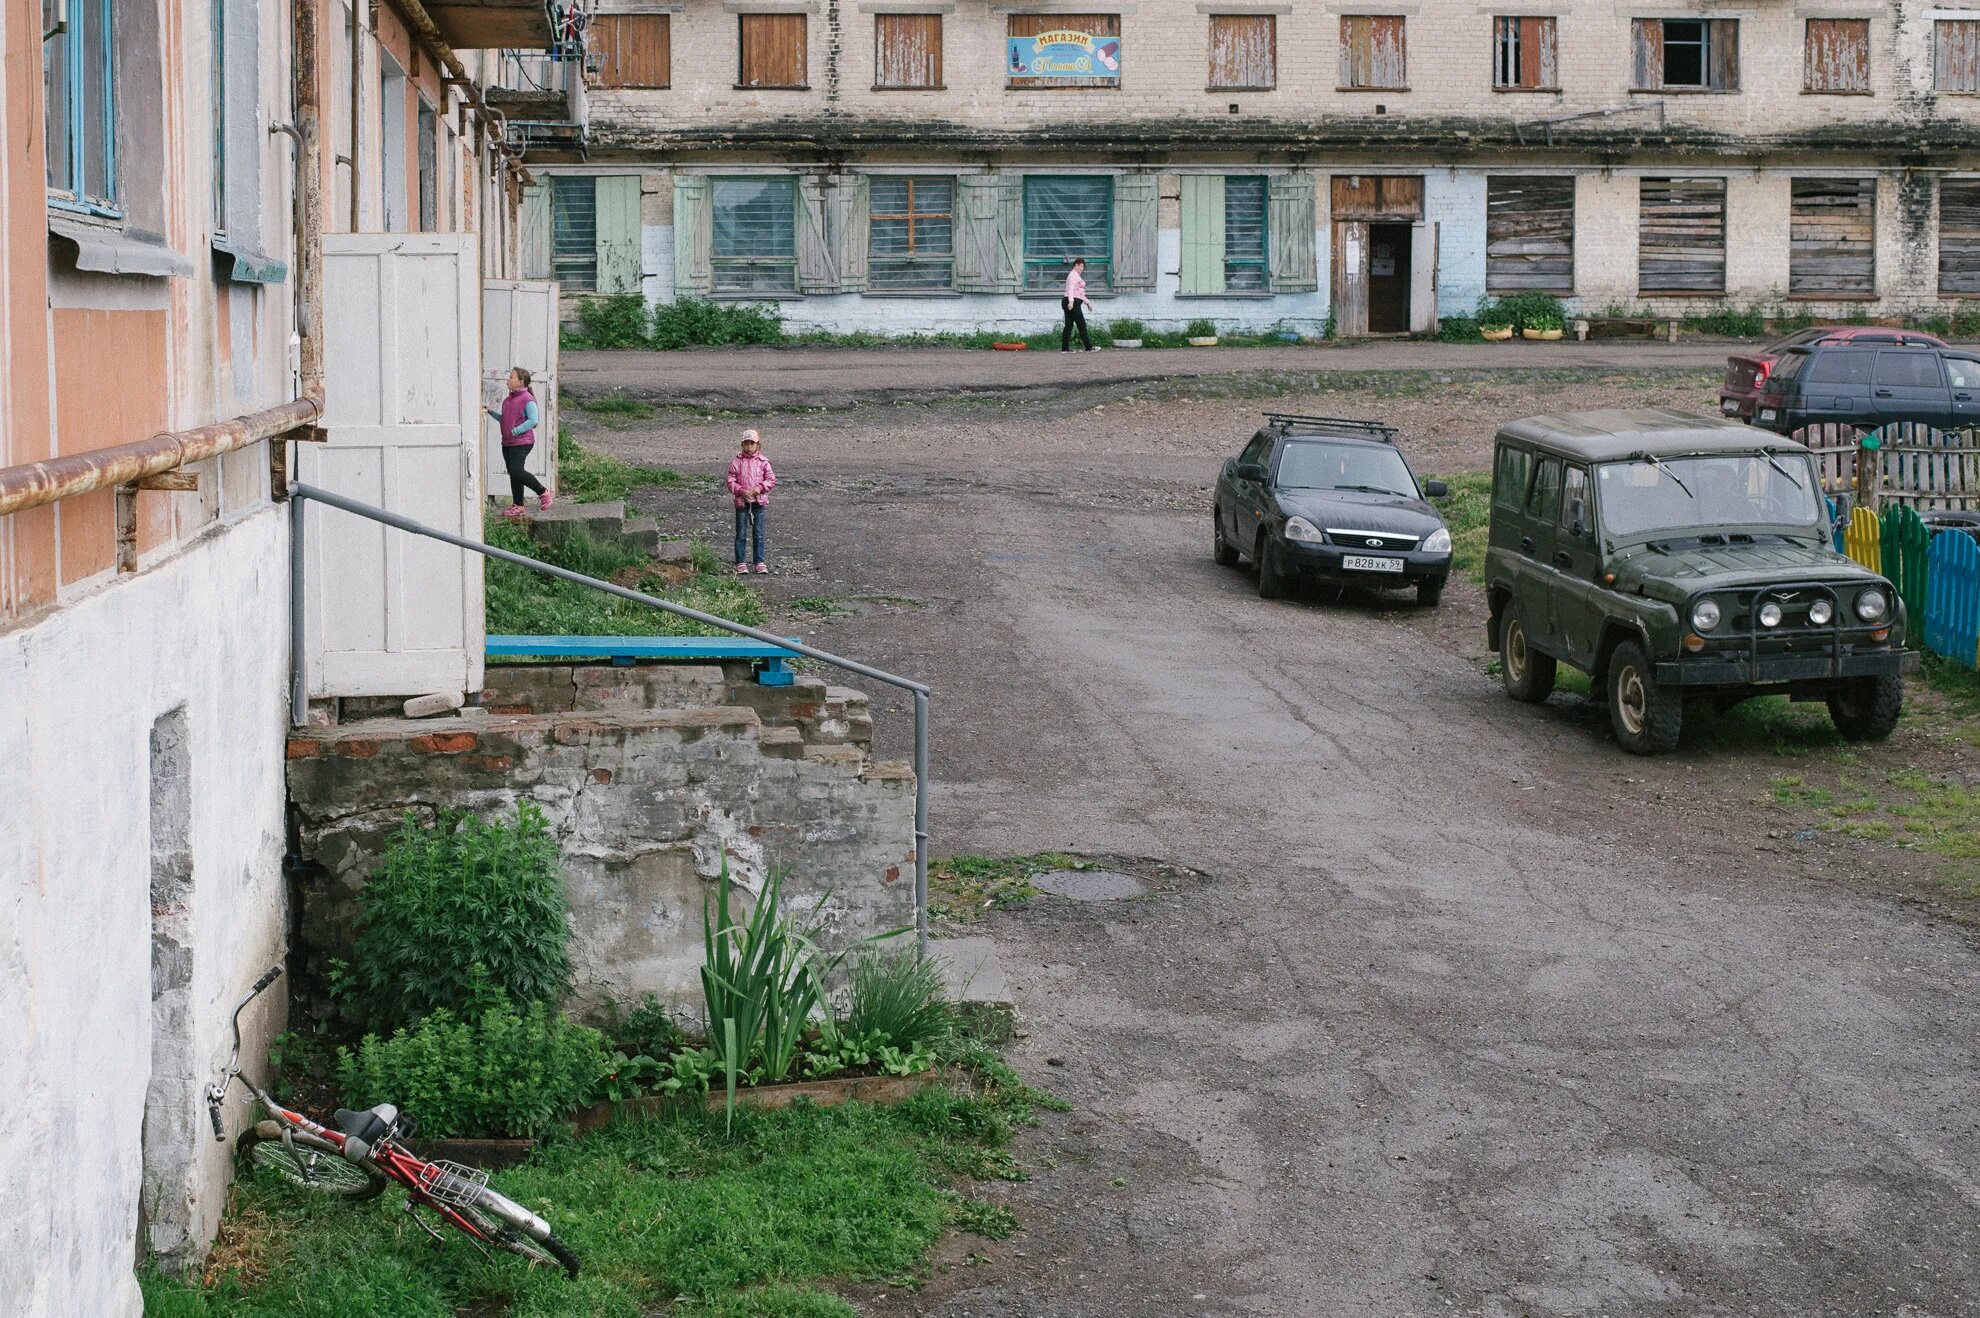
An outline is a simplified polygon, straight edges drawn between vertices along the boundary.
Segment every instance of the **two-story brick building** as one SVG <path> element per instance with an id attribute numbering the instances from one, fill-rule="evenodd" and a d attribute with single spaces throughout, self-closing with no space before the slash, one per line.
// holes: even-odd
<path id="1" fill-rule="evenodd" d="M 1332 317 L 1343 334 L 1427 328 L 1439 314 L 1468 313 L 1482 295 L 1545 289 L 1588 311 L 1621 307 L 1664 314 L 1793 303 L 1818 316 L 1932 314 L 1980 290 L 1980 3 L 1912 0 L 1404 0 L 1047 0 L 601 0 L 593 27 L 587 150 L 537 153 L 545 186 L 526 201 L 525 263 L 579 291 L 780 299 L 793 324 L 898 331 L 1035 325 L 1055 315 L 1052 300 L 1070 255 L 1087 256 L 1102 315 L 1316 330 Z"/>

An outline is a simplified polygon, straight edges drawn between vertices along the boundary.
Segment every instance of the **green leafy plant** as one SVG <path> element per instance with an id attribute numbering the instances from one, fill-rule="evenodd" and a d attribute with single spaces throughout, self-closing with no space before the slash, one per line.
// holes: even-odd
<path id="1" fill-rule="evenodd" d="M 347 1010 L 365 1027 L 384 1031 L 410 1024 L 437 1010 L 466 1008 L 484 985 L 523 1005 L 560 1002 L 569 987 L 567 904 L 556 844 L 539 809 L 523 802 L 512 820 L 484 820 L 465 812 L 443 811 L 430 827 L 409 812 L 390 840 L 378 867 L 359 894 L 352 961 L 340 972 L 336 986 Z"/>
<path id="2" fill-rule="evenodd" d="M 601 1073 L 590 1096 L 592 1100 L 618 1104 L 625 1103 L 656 1087 L 665 1072 L 664 1065 L 649 1055 L 628 1056 L 624 1051 L 615 1051 L 601 1062 Z"/>
<path id="3" fill-rule="evenodd" d="M 615 1002 L 608 1002 L 604 1010 L 604 1029 L 608 1037 L 621 1047 L 652 1058 L 666 1058 L 683 1047 L 685 1042 L 682 1031 L 666 1006 L 652 993 L 647 993 L 628 1011 Z"/>
<path id="4" fill-rule="evenodd" d="M 1479 323 L 1475 318 L 1463 316 L 1446 316 L 1440 318 L 1437 337 L 1440 341 L 1449 343 L 1470 342 L 1478 337 Z"/>
<path id="5" fill-rule="evenodd" d="M 851 1035 L 876 1037 L 881 1043 L 904 1049 L 940 1047 L 947 1040 L 955 1024 L 939 965 L 912 947 L 885 950 L 870 946 L 861 948 L 852 964 L 846 1010 L 837 1028 Z"/>
<path id="6" fill-rule="evenodd" d="M 335 1074 L 345 1103 L 356 1109 L 387 1101 L 414 1115 L 426 1136 L 465 1138 L 537 1138 L 594 1096 L 609 1061 L 602 1034 L 571 1022 L 551 1006 L 538 1001 L 518 1012 L 498 989 L 482 985 L 475 1006 L 458 1014 L 443 1007 L 387 1037 L 368 1034 L 355 1049 L 339 1048 Z"/>
<path id="7" fill-rule="evenodd" d="M 900 1048 L 889 1045 L 884 1045 L 875 1052 L 875 1064 L 883 1075 L 901 1077 L 922 1073 L 932 1069 L 936 1061 L 936 1055 L 932 1049 L 923 1045 L 916 1045 L 910 1048 Z"/>
<path id="8" fill-rule="evenodd" d="M 578 334 L 586 348 L 627 349 L 648 346 L 649 315 L 643 298 L 636 294 L 585 297 L 577 307 Z"/>
<path id="9" fill-rule="evenodd" d="M 779 343 L 784 338 L 781 314 L 773 304 L 748 304 L 719 302 L 698 298 L 680 298 L 654 308 L 650 333 L 650 346 L 664 350 L 696 346 L 718 346 Z"/>
<path id="10" fill-rule="evenodd" d="M 1513 311 L 1507 308 L 1503 302 L 1496 302 L 1488 298 L 1481 298 L 1477 308 L 1476 323 L 1480 330 L 1501 330 L 1515 326 L 1515 316 Z"/>
<path id="11" fill-rule="evenodd" d="M 661 1092 L 673 1094 L 688 1093 L 705 1093 L 709 1088 L 712 1080 L 721 1070 L 720 1060 L 712 1048 L 683 1048 L 672 1054 L 661 1071 L 654 1087 Z"/>
<path id="12" fill-rule="evenodd" d="M 1187 323 L 1185 332 L 1187 337 L 1196 338 L 1216 337 L 1218 332 L 1215 323 L 1211 320 L 1204 318 L 1196 318 Z"/>
<path id="13" fill-rule="evenodd" d="M 823 1030 L 811 1042 L 804 1055 L 803 1068 L 808 1077 L 818 1078 L 871 1067 L 879 1050 L 888 1045 L 884 1035 L 852 1032 L 842 1029 Z"/>
<path id="14" fill-rule="evenodd" d="M 1534 292 L 1524 292 L 1503 297 L 1491 306 L 1494 317 L 1492 327 L 1497 328 L 1509 325 L 1520 330 L 1559 328 L 1566 322 L 1566 309 L 1561 299 L 1550 294 Z M 1481 325 L 1486 319 L 1485 310 L 1481 308 L 1480 317 Z"/>
<path id="15" fill-rule="evenodd" d="M 1765 333 L 1765 314 L 1759 307 L 1750 307 L 1743 310 L 1727 306 L 1714 311 L 1687 317 L 1685 323 L 1687 327 L 1700 332 L 1727 337 L 1756 338 Z"/>
<path id="16" fill-rule="evenodd" d="M 1112 320 L 1107 327 L 1109 335 L 1115 340 L 1142 340 L 1145 336 L 1145 326 L 1140 320 L 1130 317 L 1123 317 Z"/>

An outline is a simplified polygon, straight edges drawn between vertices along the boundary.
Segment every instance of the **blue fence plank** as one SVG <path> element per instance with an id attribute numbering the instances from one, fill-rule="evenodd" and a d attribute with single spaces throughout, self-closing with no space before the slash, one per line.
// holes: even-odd
<path id="1" fill-rule="evenodd" d="M 1947 531 L 1933 537 L 1927 553 L 1925 625 L 1925 647 L 1935 653 L 1970 668 L 1980 667 L 1980 543 L 1961 533 Z"/>

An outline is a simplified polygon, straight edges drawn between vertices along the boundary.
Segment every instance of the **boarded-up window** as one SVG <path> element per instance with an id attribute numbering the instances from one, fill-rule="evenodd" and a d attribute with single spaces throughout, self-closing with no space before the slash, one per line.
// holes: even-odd
<path id="1" fill-rule="evenodd" d="M 875 16 L 875 87 L 881 89 L 939 89 L 943 86 L 942 67 L 943 19 L 940 14 L 880 14 Z"/>
<path id="2" fill-rule="evenodd" d="M 593 20 L 587 40 L 588 47 L 597 54 L 599 63 L 598 80 L 601 88 L 666 88 L 670 86 L 670 17 L 665 14 L 628 14 L 624 15 L 600 15 Z"/>
<path id="3" fill-rule="evenodd" d="M 1870 92 L 1869 55 L 1869 19 L 1809 19 L 1806 26 L 1804 89 L 1812 93 L 1861 94 Z"/>
<path id="4" fill-rule="evenodd" d="M 1344 89 L 1407 89 L 1405 19 L 1401 16 L 1374 15 L 1345 15 L 1341 19 L 1340 86 Z"/>
<path id="5" fill-rule="evenodd" d="M 1501 90 L 1552 90 L 1558 88 L 1557 65 L 1557 25 L 1554 17 L 1502 16 L 1494 19 L 1494 87 Z"/>
<path id="6" fill-rule="evenodd" d="M 1210 15 L 1209 20 L 1209 67 L 1207 87 L 1212 90 L 1270 90 L 1276 87 L 1276 18 L 1271 15 Z"/>
<path id="7" fill-rule="evenodd" d="M 949 290 L 953 283 L 955 181 L 951 178 L 873 176 L 869 182 L 869 237 L 870 287 L 877 291 Z"/>
<path id="8" fill-rule="evenodd" d="M 1738 19 L 1636 19 L 1633 24 L 1633 86 L 1638 90 L 1705 90 L 1729 92 L 1739 89 Z"/>
<path id="9" fill-rule="evenodd" d="M 1877 186 L 1874 179 L 1804 179 L 1791 181 L 1790 295 L 1868 297 L 1875 293 L 1874 222 Z"/>
<path id="10" fill-rule="evenodd" d="M 1487 292 L 1496 296 L 1532 291 L 1571 296 L 1574 290 L 1575 180 L 1569 177 L 1494 176 L 1487 179 Z"/>
<path id="11" fill-rule="evenodd" d="M 803 14 L 767 14 L 752 13 L 739 15 L 739 85 L 743 87 L 804 89 L 807 84 L 807 16 Z"/>
<path id="12" fill-rule="evenodd" d="M 1404 221 L 1413 223 L 1423 217 L 1423 177 L 1415 175 L 1334 175 L 1331 181 L 1331 211 L 1334 220 Z"/>
<path id="13" fill-rule="evenodd" d="M 1980 19 L 1940 19 L 1935 24 L 1935 88 L 1940 91 L 1957 92 L 1980 92 Z"/>
<path id="14" fill-rule="evenodd" d="M 1639 289 L 1642 293 L 1724 293 L 1725 287 L 1726 243 L 1726 185 L 1724 179 L 1645 178 L 1640 180 Z"/>
<path id="15" fill-rule="evenodd" d="M 1941 295 L 1957 297 L 1980 296 L 1980 179 L 1947 180 L 1940 184 L 1939 250 L 1939 290 Z"/>
<path id="16" fill-rule="evenodd" d="M 1008 16 L 1007 34 L 1011 38 L 1031 38 L 1054 32 L 1083 33 L 1095 38 L 1116 38 L 1113 47 L 1118 55 L 1121 32 L 1119 14 L 1054 14 L 1012 14 Z M 1075 88 L 1111 88 L 1120 86 L 1120 76 L 1117 69 L 1102 76 L 1087 77 L 1067 76 L 1035 77 L 1007 73 L 1007 87 L 1014 88 L 1070 89 Z"/>

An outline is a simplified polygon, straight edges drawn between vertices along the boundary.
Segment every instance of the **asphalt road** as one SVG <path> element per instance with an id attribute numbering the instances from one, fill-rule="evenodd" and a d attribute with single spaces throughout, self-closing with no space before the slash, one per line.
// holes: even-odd
<path id="1" fill-rule="evenodd" d="M 1695 756 L 1635 761 L 1565 703 L 1535 711 L 1504 699 L 1468 648 L 1404 602 L 1260 602 L 1246 576 L 1210 564 L 1200 458 L 1090 452 L 1074 428 L 1041 424 L 1010 459 L 993 433 L 972 453 L 911 454 L 843 432 L 811 436 L 772 513 L 777 597 L 838 596 L 861 610 L 806 635 L 933 683 L 938 852 L 1002 854 L 1061 850 L 1162 859 L 1202 872 L 1140 901 L 1084 905 L 1049 898 L 988 917 L 1025 1024 L 1013 1058 L 1025 1075 L 1073 1103 L 1024 1142 L 1035 1179 L 1011 1192 L 1025 1230 L 916 1293 L 861 1293 L 864 1311 L 953 1315 L 1884 1314 L 1911 1317 L 1980 1313 L 1980 1001 L 1973 936 L 1794 846 L 1766 843 L 1764 748 L 1729 767 L 1738 788 L 1702 790 Z M 708 465 L 704 437 L 612 436 L 616 451 L 678 466 Z M 704 494 L 652 494 L 672 520 L 720 519 Z M 881 710 L 882 742 L 899 750 L 903 721 Z"/>

